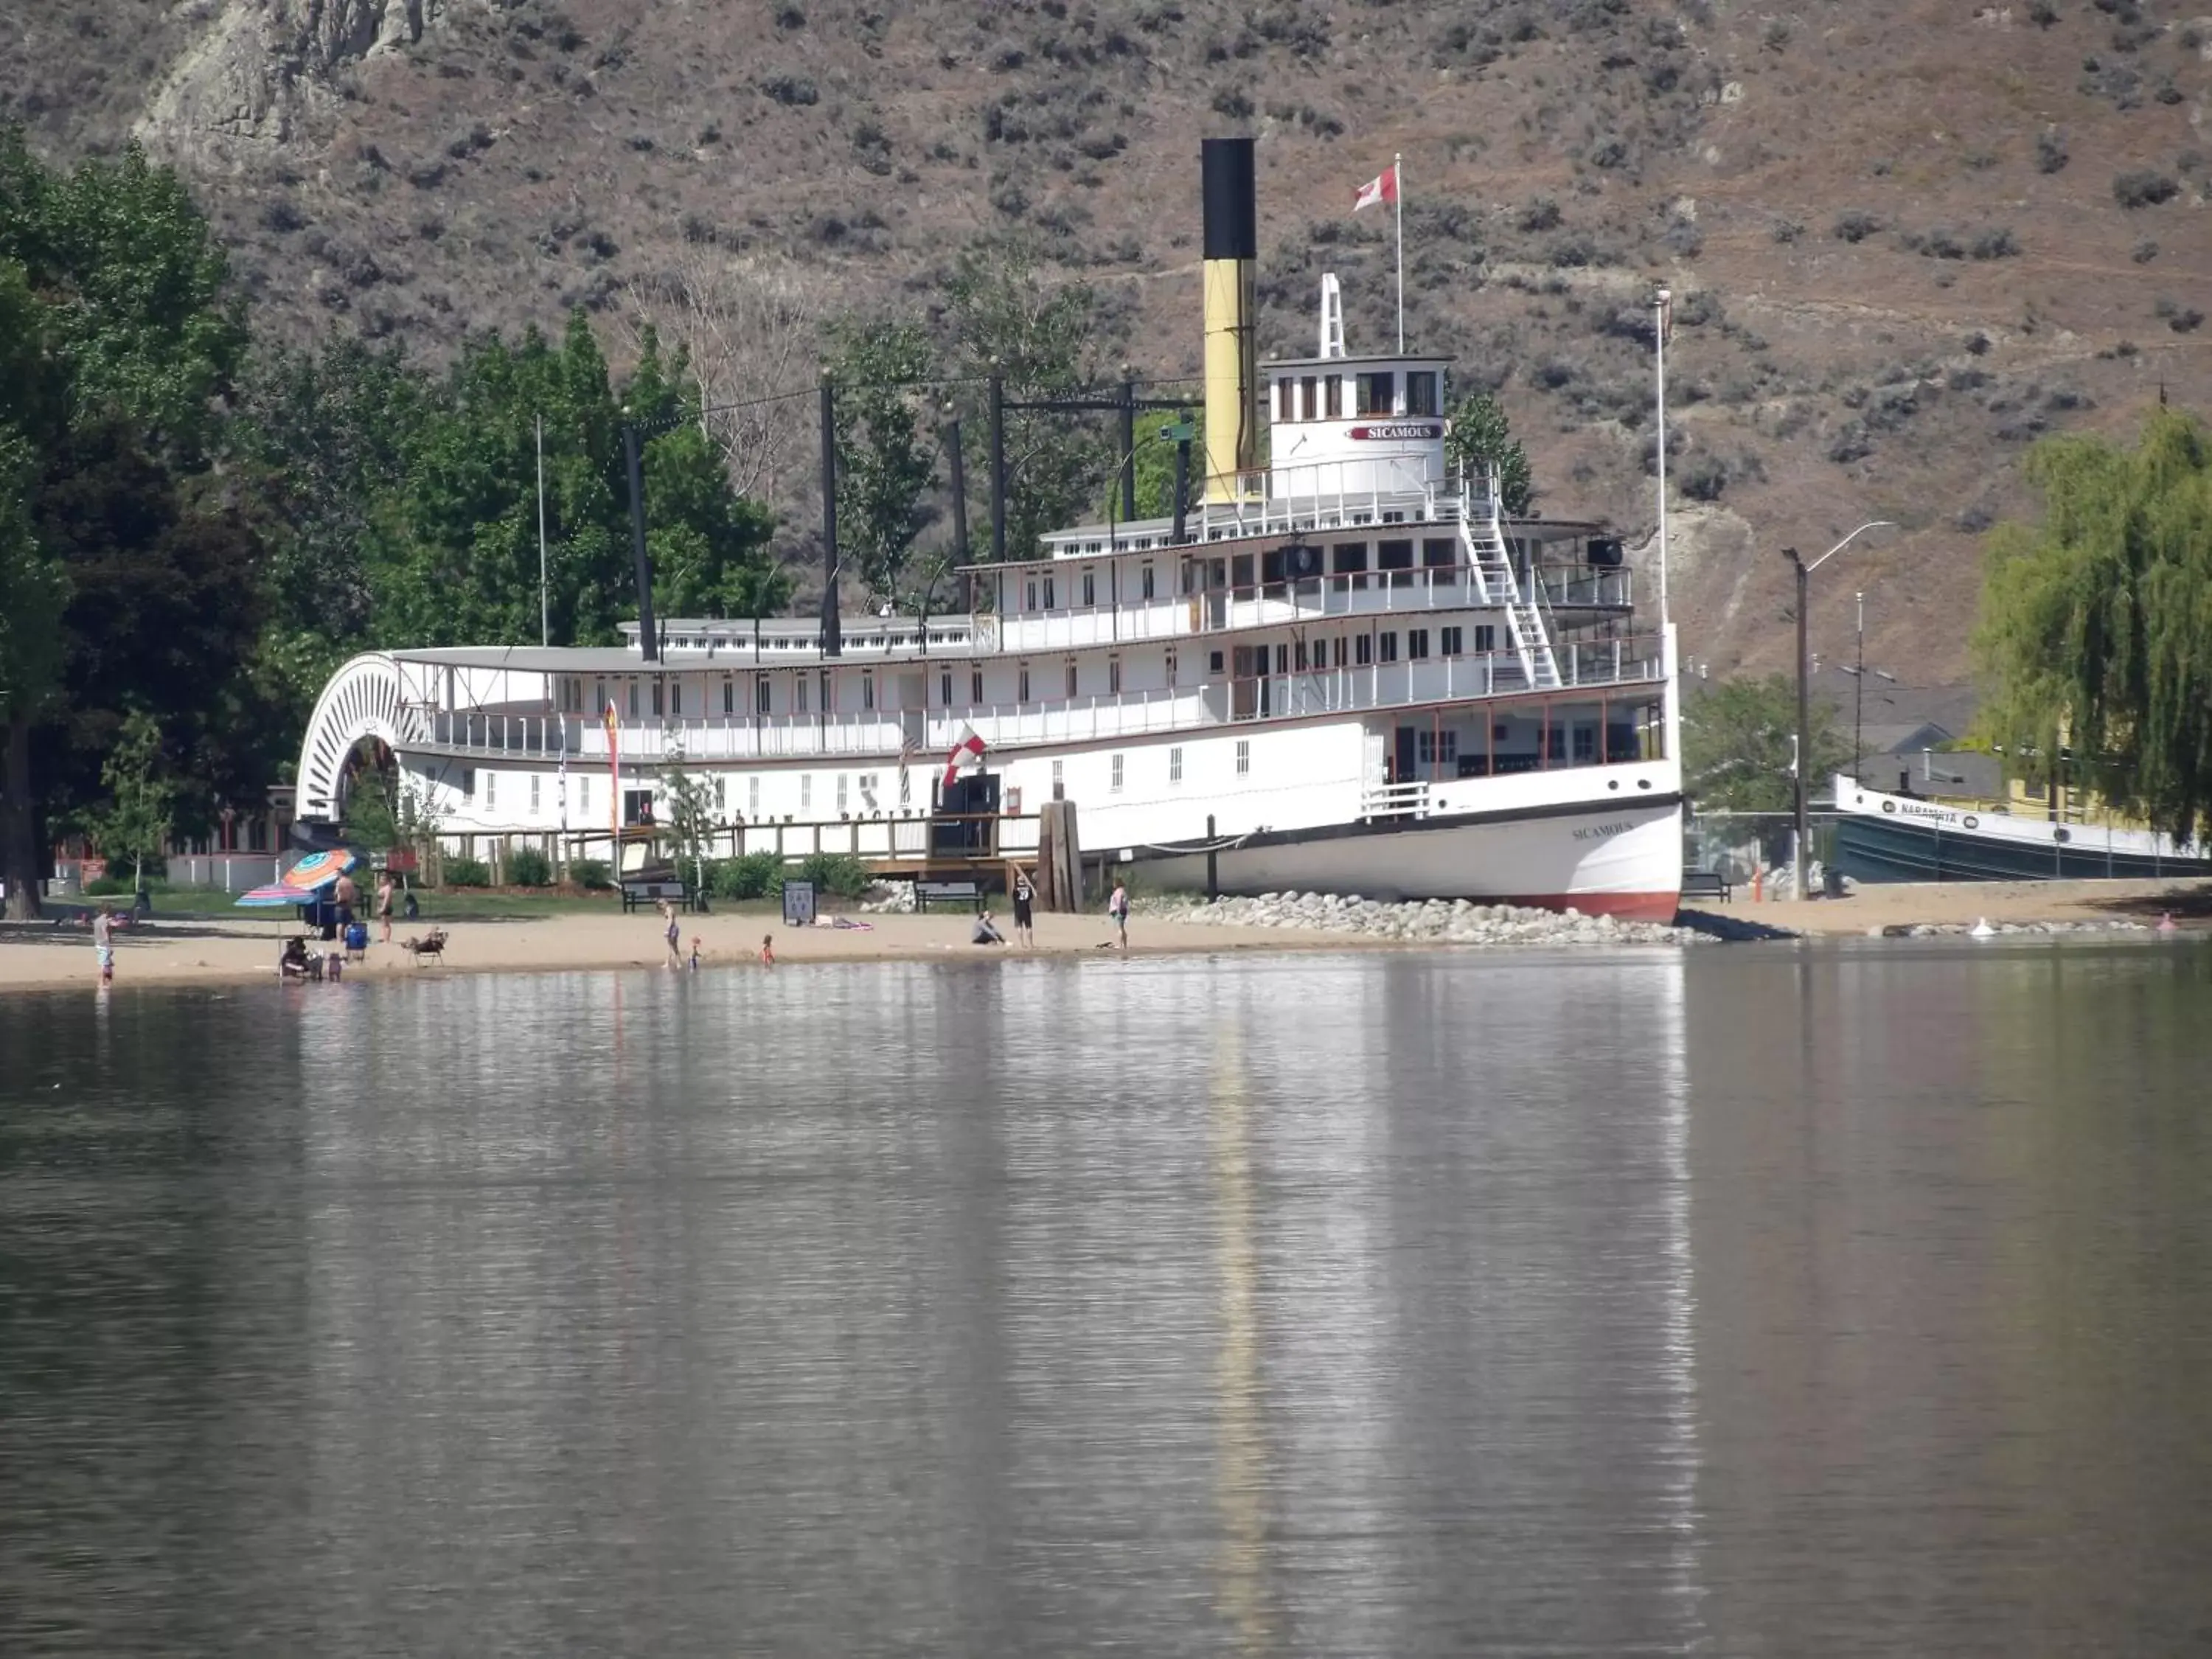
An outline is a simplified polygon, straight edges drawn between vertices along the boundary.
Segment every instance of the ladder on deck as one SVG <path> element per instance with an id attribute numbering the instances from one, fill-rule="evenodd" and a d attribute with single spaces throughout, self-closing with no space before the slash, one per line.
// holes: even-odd
<path id="1" fill-rule="evenodd" d="M 1463 492 L 1458 525 L 1463 550 L 1474 574 L 1483 604 L 1505 611 L 1510 639 L 1528 685 L 1536 690 L 1559 689 L 1562 683 L 1550 636 L 1534 592 L 1522 596 L 1507 550 L 1499 517 L 1495 476 L 1489 482 L 1487 520 L 1477 527 L 1468 497 Z"/>

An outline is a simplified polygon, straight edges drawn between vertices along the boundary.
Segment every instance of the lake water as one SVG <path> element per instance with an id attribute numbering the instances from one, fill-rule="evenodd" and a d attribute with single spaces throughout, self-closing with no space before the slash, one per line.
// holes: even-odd
<path id="1" fill-rule="evenodd" d="M 0 1652 L 127 1655 L 1455 1655 L 1490 1653 L 1958 1656 L 2205 1651 L 2212 1632 L 2212 947 L 1920 942 L 1542 956 L 1416 954 L 804 968 L 723 974 L 473 977 L 0 1000 Z"/>

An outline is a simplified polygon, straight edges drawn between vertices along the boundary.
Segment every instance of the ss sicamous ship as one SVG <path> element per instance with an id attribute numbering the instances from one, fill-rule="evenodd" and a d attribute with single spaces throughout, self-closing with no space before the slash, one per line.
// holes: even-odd
<path id="1" fill-rule="evenodd" d="M 1249 141 L 1207 141 L 1206 162 L 1206 416 L 1200 498 L 1176 517 L 1072 526 L 964 574 L 971 606 L 964 614 L 772 622 L 690 617 L 627 627 L 622 647 L 401 649 L 356 657 L 325 688 L 306 737 L 298 776 L 300 818 L 336 824 L 356 756 L 374 739 L 449 840 L 601 857 L 667 824 L 666 775 L 678 767 L 708 787 L 716 852 L 852 850 L 890 874 L 1027 856 L 1042 802 L 1073 802 L 1084 851 L 1133 863 L 1145 880 L 1240 893 L 1293 888 L 1384 897 L 1465 896 L 1664 920 L 1677 908 L 1682 859 L 1675 653 L 1671 628 L 1638 625 L 1619 543 L 1595 524 L 1508 515 L 1491 479 L 1456 475 L 1445 462 L 1445 359 L 1346 350 L 1335 280 L 1324 277 L 1315 356 L 1256 362 L 1251 316 L 1256 237 Z"/>

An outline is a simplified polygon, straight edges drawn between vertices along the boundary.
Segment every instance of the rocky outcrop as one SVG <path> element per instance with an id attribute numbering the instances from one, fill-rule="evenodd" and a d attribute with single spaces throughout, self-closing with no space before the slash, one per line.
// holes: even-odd
<path id="1" fill-rule="evenodd" d="M 351 65 L 416 42 L 457 0 L 193 0 L 188 10 L 199 15 L 202 28 L 154 97 L 137 131 L 149 147 L 202 171 L 236 167 L 305 137 L 318 115 L 337 102 L 335 78 Z"/>

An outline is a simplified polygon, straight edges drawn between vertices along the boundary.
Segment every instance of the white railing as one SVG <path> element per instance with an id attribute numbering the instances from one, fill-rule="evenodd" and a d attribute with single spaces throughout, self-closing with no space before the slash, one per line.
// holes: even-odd
<path id="1" fill-rule="evenodd" d="M 1363 793 L 1360 811 L 1363 817 L 1425 817 L 1429 815 L 1431 784 L 1425 780 L 1384 785 L 1370 785 Z"/>
<path id="2" fill-rule="evenodd" d="M 1463 497 L 1455 495 L 1443 477 L 1427 476 L 1425 466 L 1397 458 L 1308 464 L 1239 473 L 1236 499 L 1227 501 L 1205 501 L 1193 520 L 1200 542 L 1389 523 L 1442 522 L 1462 509 Z"/>
<path id="3" fill-rule="evenodd" d="M 1593 690 L 1656 684 L 1663 673 L 1657 640 L 1589 641 L 1567 648 L 1557 685 L 1534 684 L 1518 652 L 1507 651 L 1208 680 L 1194 686 L 1052 701 L 922 712 L 674 719 L 623 726 L 617 737 L 621 760 L 642 765 L 817 757 L 883 757 L 909 750 L 940 757 L 972 728 L 989 746 L 1090 742 L 1242 723 L 1518 696 L 1545 690 Z M 428 745 L 463 755 L 553 761 L 565 750 L 571 763 L 605 765 L 609 758 L 605 732 L 595 720 L 541 714 L 421 711 Z"/>

